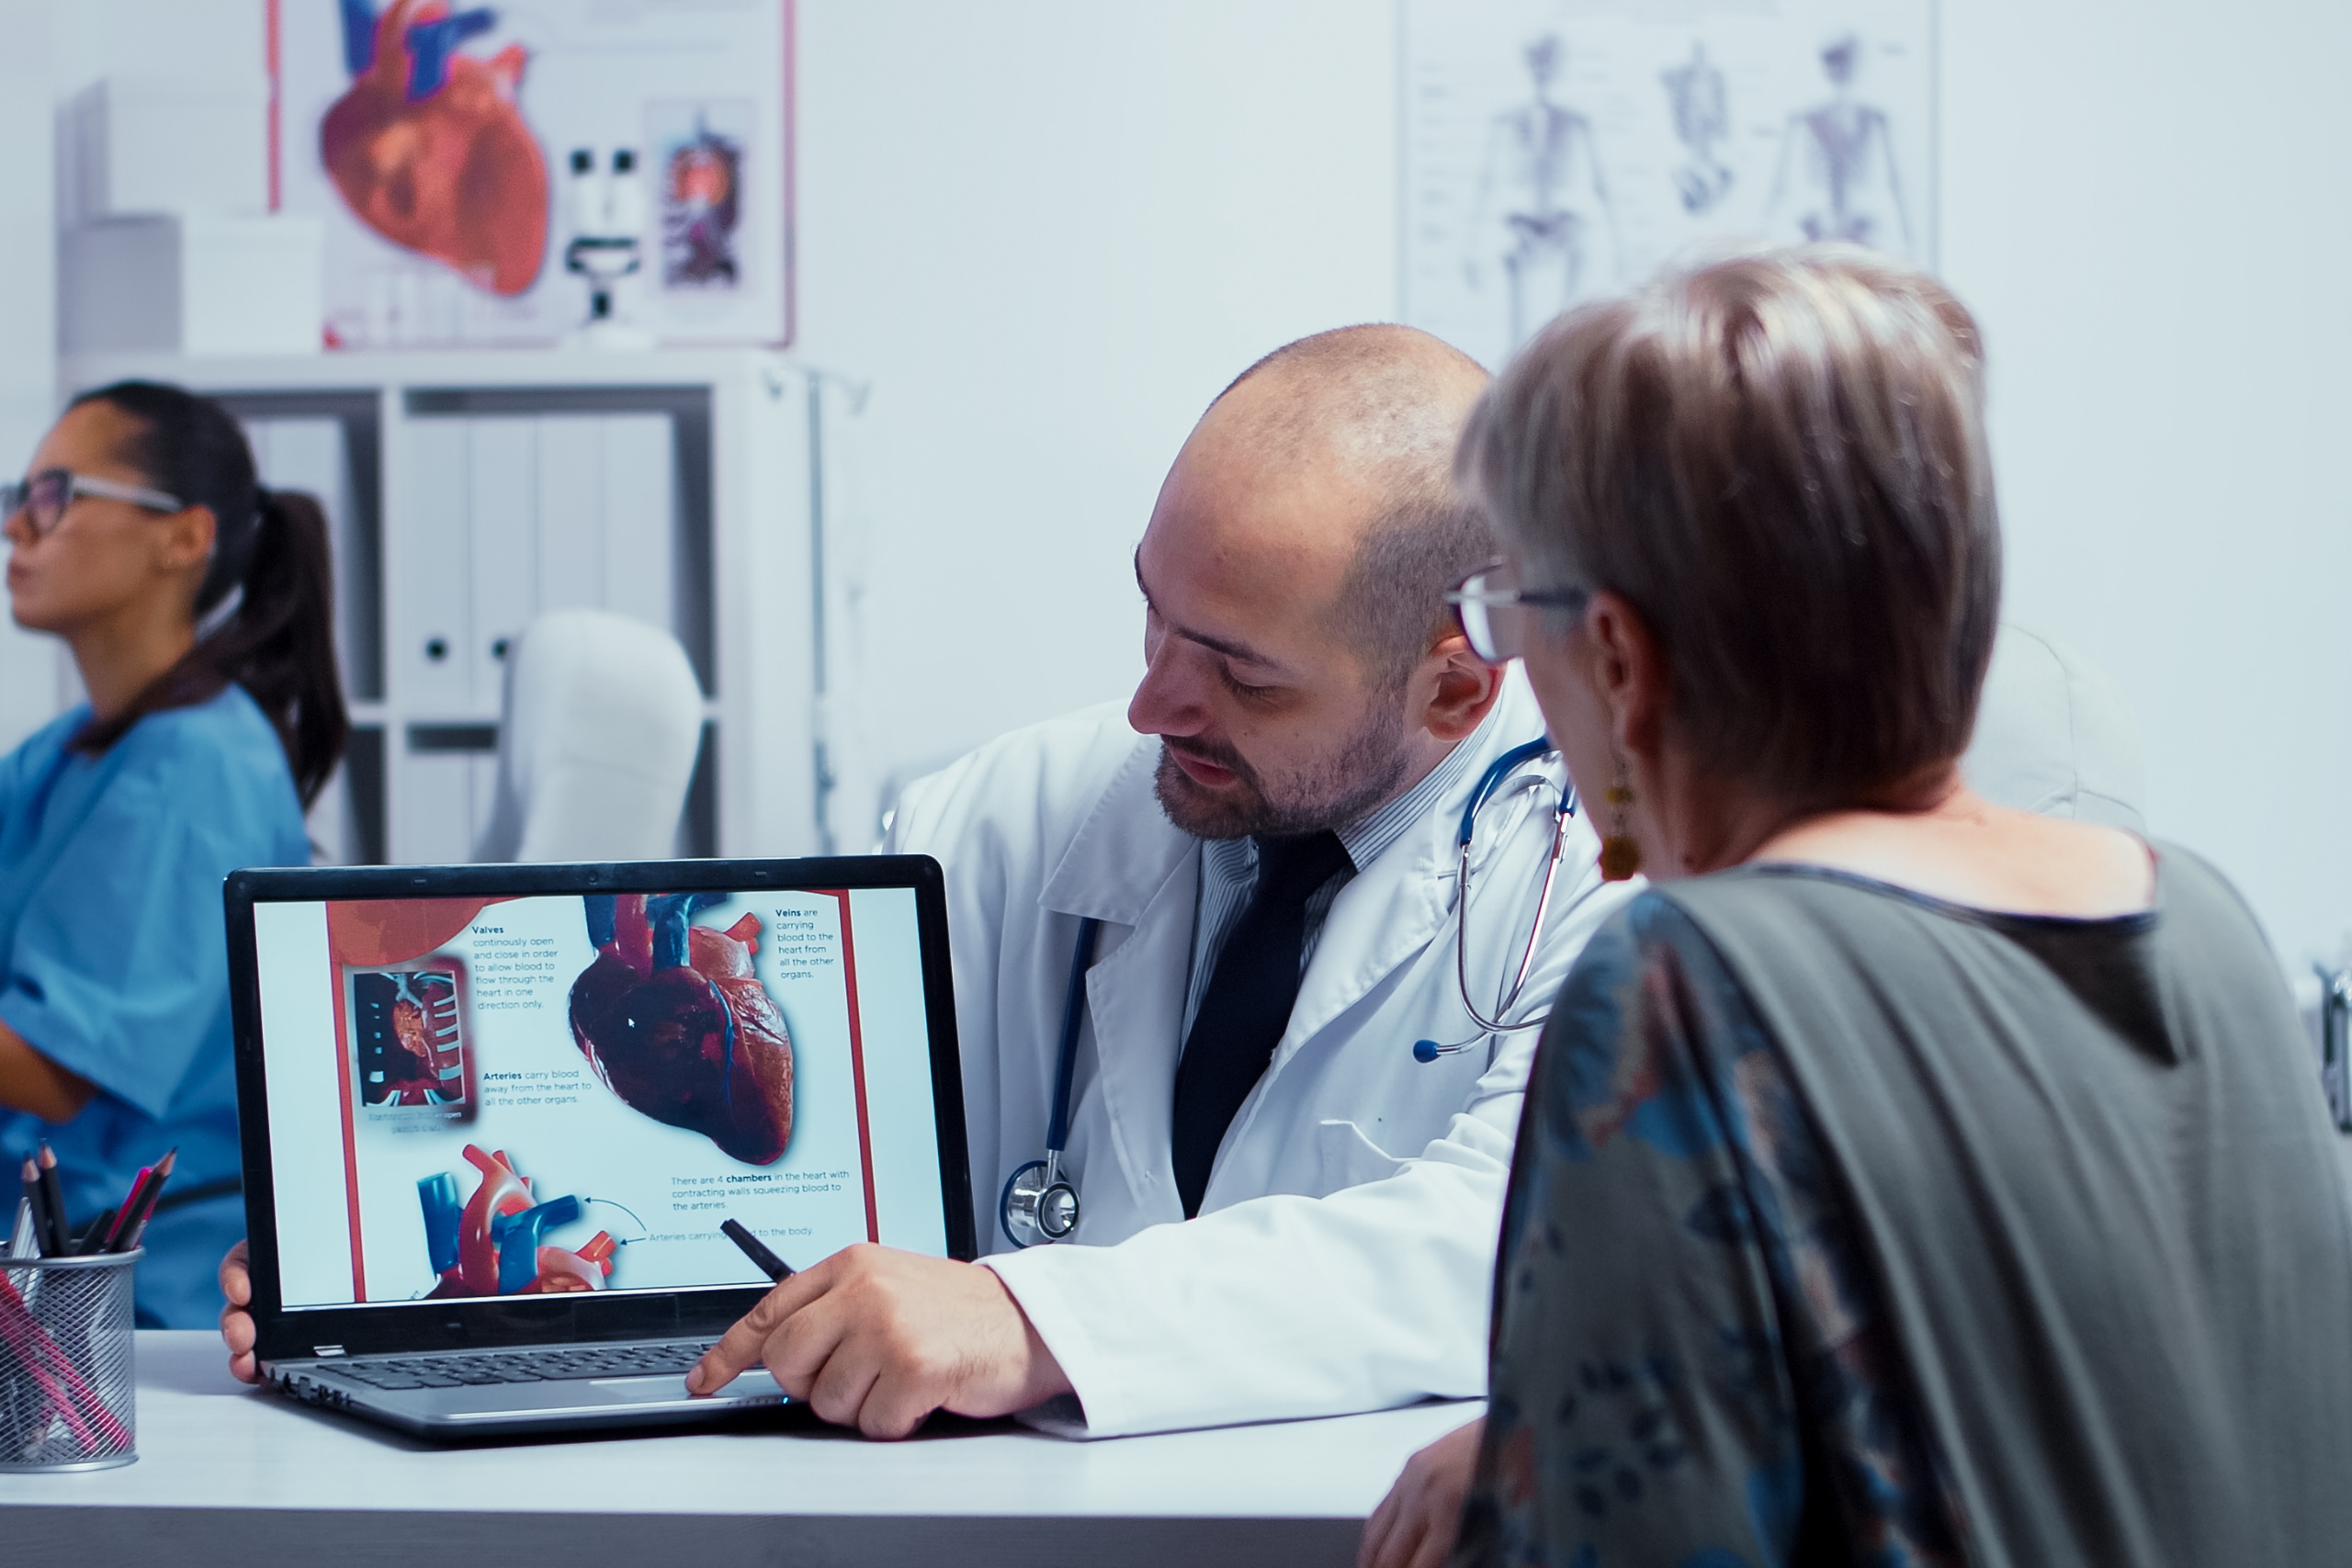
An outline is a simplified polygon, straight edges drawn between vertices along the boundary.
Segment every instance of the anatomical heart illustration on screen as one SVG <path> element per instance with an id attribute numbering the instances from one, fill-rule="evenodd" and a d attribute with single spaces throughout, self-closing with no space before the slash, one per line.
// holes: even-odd
<path id="1" fill-rule="evenodd" d="M 469 1117 L 474 1110 L 467 1039 L 466 966 L 461 960 L 445 955 L 398 967 L 346 970 L 346 1010 L 356 1069 L 354 1088 L 363 1110 L 432 1107 L 435 1120 Z"/>
<path id="2" fill-rule="evenodd" d="M 571 986 L 569 1015 L 575 1042 L 613 1092 L 636 1110 L 662 1122 L 706 1134 L 726 1154 L 748 1164 L 770 1165 L 785 1155 L 793 1129 L 794 1053 L 783 1017 L 752 968 L 761 931 L 757 916 L 747 915 L 725 931 L 688 923 L 693 914 L 722 898 L 720 895 L 589 895 L 583 901 L 589 938 L 598 955 Z"/>
<path id="3" fill-rule="evenodd" d="M 358 220 L 391 244 L 443 263 L 481 288 L 502 297 L 527 291 L 541 272 L 549 230 L 549 185 L 546 158 L 523 113 L 516 94 L 526 64 L 524 47 L 514 43 L 483 59 L 462 51 L 468 39 L 496 26 L 497 14 L 487 8 L 453 10 L 447 0 L 394 0 L 379 17 L 375 0 L 341 0 L 345 62 L 353 82 L 320 122 L 320 153 L 335 189 Z"/>

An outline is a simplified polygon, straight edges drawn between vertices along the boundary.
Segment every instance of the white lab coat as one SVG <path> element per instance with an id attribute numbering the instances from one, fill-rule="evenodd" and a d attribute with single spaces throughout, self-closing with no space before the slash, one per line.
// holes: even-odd
<path id="1" fill-rule="evenodd" d="M 1160 747 L 1111 706 L 1012 733 L 909 789 L 893 820 L 891 849 L 936 856 L 945 872 L 975 1204 L 981 1247 L 1070 1379 L 1094 1437 L 1341 1413 L 1485 1392 L 1493 1247 L 1536 1031 L 1493 1038 L 1425 1066 L 1411 1055 L 1416 1040 L 1461 1041 L 1474 1034 L 1455 979 L 1456 829 L 1468 795 L 1494 755 L 1542 733 L 1542 718 L 1515 671 L 1452 795 L 1343 886 L 1332 904 L 1272 1062 L 1228 1129 L 1197 1219 L 1184 1223 L 1172 1173 L 1170 1122 L 1198 886 L 1199 842 L 1167 821 L 1152 789 Z M 1524 789 L 1482 816 L 1473 872 L 1472 975 L 1488 1011 L 1522 954 L 1550 840 L 1549 791 Z M 1067 987 L 1080 917 L 1104 921 L 1088 979 L 1067 1162 L 1084 1204 L 1074 1243 L 1013 1252 L 998 1222 L 998 1197 L 1011 1171 L 1044 1155 Z M 1598 885 L 1596 840 L 1574 827 L 1522 1007 L 1545 1006 L 1617 890 L 1561 910 Z"/>

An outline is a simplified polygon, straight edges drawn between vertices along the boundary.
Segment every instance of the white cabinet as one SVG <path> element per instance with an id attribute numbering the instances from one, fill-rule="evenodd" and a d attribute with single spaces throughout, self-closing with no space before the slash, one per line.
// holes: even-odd
<path id="1" fill-rule="evenodd" d="M 678 635 L 707 622 L 707 607 L 674 603 L 681 535 L 674 457 L 679 423 L 667 413 L 456 413 L 420 415 L 410 422 L 409 496 L 394 525 L 401 568 L 390 655 L 419 702 L 458 709 L 498 706 L 508 648 L 533 618 L 546 610 L 583 605 L 611 609 Z"/>
<path id="2" fill-rule="evenodd" d="M 130 376 L 174 381 L 220 399 L 246 423 L 266 484 L 318 494 L 335 531 L 339 649 L 357 732 L 347 768 L 312 817 L 322 859 L 422 863 L 467 860 L 488 820 L 505 652 L 537 613 L 565 606 L 601 605 L 662 627 L 684 644 L 706 695 L 706 736 L 678 843 L 681 854 L 807 854 L 820 851 L 818 641 L 823 619 L 812 539 L 811 377 L 781 355 L 750 351 L 349 353 L 272 359 L 107 355 L 69 359 L 62 369 L 69 394 Z"/>

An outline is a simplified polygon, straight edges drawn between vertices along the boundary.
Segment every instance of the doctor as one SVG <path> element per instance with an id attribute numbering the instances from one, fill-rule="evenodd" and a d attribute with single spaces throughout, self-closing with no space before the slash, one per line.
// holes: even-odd
<path id="1" fill-rule="evenodd" d="M 989 1416 L 1042 1404 L 1096 1436 L 1343 1412 L 1484 1391 L 1487 1308 L 1498 1213 L 1536 1031 L 1486 1035 L 1466 1013 L 1456 976 L 1456 833 L 1469 795 L 1498 756 L 1544 733 L 1532 698 L 1476 659 L 1444 611 L 1443 591 L 1493 554 L 1481 526 L 1454 504 L 1448 477 L 1454 435 L 1487 378 L 1476 364 L 1423 333 L 1380 325 L 1320 334 L 1268 355 L 1216 400 L 1177 457 L 1136 556 L 1148 667 L 1130 703 L 1007 735 L 910 791 L 894 819 L 893 849 L 935 855 L 945 866 L 978 1226 L 991 1255 L 977 1267 L 861 1246 L 782 1283 L 689 1377 L 705 1393 L 762 1360 L 825 1418 L 901 1436 L 935 1408 Z M 1481 816 L 1471 863 L 1469 981 L 1488 1017 L 1511 998 L 1556 830 L 1552 788 L 1506 788 Z M 1015 1247 L 999 1202 L 1009 1176 L 1046 1151 L 1065 1017 L 1079 1021 L 1063 1168 L 1083 1199 L 1071 1245 Z M 1576 899 L 1597 885 L 1595 840 L 1575 821 L 1515 1016 L 1540 1013 L 1608 899 Z M 1071 973 L 1084 921 L 1099 922 L 1073 1010 Z M 1419 1039 L 1467 1048 L 1417 1061 Z"/>
<path id="2" fill-rule="evenodd" d="M 892 849 L 935 855 L 945 867 L 977 1225 L 989 1256 L 978 1266 L 860 1245 L 779 1284 L 688 1377 L 705 1393 L 760 1362 L 826 1419 L 902 1437 L 936 1408 L 983 1417 L 1039 1408 L 1041 1424 L 1102 1436 L 1361 1410 L 1485 1391 L 1488 1289 L 1501 1203 L 1536 1029 L 1488 1032 L 1468 1016 L 1457 971 L 1457 922 L 1467 917 L 1467 987 L 1488 1020 L 1538 1019 L 1603 908 L 1590 833 L 1571 818 L 1541 937 L 1530 942 L 1558 830 L 1555 759 L 1521 767 L 1478 816 L 1465 911 L 1456 838 L 1466 806 L 1498 757 L 1544 734 L 1532 696 L 1476 659 L 1445 612 L 1443 592 L 1493 555 L 1483 527 L 1452 498 L 1452 446 L 1486 373 L 1426 333 L 1381 325 L 1325 333 L 1269 355 L 1213 403 L 1176 458 L 1136 553 L 1148 668 L 1131 703 L 1009 734 L 909 791 L 895 818 Z M 1061 1168 L 1083 1199 L 1069 1243 L 1017 1248 L 1000 1209 L 1008 1178 L 1047 1152 L 1066 1021 L 1077 1024 Z M 222 1332 L 239 1376 L 254 1376 L 243 1249 L 224 1262 Z M 1070 1007 L 1080 934 L 1095 923 Z M 1458 1048 L 1417 1059 L 1419 1040 Z"/>

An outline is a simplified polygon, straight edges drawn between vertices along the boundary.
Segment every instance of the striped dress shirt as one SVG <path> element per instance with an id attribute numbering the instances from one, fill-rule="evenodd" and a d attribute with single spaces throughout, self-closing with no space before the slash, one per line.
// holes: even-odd
<path id="1" fill-rule="evenodd" d="M 1351 875 L 1368 866 L 1459 784 L 1476 752 L 1476 734 L 1461 742 L 1410 790 L 1357 822 L 1336 830 L 1354 869 L 1334 876 L 1307 900 L 1301 971 L 1312 961 L 1325 919 L 1339 892 Z M 1199 864 L 1199 883 L 1182 1036 L 1188 1039 L 1220 952 L 1247 906 L 1257 877 L 1258 852 L 1252 839 L 1204 840 Z"/>

